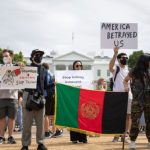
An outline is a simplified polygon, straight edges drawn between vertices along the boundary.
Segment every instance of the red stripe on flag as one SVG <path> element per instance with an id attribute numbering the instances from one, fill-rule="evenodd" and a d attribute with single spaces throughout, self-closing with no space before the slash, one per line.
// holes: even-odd
<path id="1" fill-rule="evenodd" d="M 98 133 L 102 133 L 102 123 L 103 107 L 105 92 L 103 91 L 94 91 L 90 90 L 80 89 L 80 96 L 78 112 L 78 125 L 79 129 L 86 130 Z"/>

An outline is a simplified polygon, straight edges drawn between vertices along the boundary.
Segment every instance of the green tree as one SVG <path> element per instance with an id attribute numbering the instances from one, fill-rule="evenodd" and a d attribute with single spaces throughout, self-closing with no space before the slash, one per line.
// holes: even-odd
<path id="1" fill-rule="evenodd" d="M 133 68 L 135 66 L 136 62 L 140 55 L 144 54 L 143 50 L 139 50 L 141 51 L 134 51 L 129 57 L 129 59 L 128 64 L 129 68 Z"/>
<path id="2" fill-rule="evenodd" d="M 14 58 L 13 59 L 14 63 L 19 62 L 23 62 L 23 55 L 21 51 L 18 53 L 14 54 Z"/>

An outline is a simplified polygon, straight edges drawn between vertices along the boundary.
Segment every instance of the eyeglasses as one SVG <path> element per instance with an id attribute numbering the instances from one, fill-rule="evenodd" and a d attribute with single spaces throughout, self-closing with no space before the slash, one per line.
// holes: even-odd
<path id="1" fill-rule="evenodd" d="M 82 65 L 77 65 L 74 67 L 79 68 L 77 67 L 82 67 Z"/>

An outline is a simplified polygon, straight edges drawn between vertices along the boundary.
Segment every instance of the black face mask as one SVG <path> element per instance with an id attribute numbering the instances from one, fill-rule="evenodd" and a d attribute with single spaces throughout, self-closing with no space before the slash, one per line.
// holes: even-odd
<path id="1" fill-rule="evenodd" d="M 38 55 L 35 55 L 34 60 L 36 63 L 41 63 L 42 59 L 42 57 Z"/>
<path id="2" fill-rule="evenodd" d="M 123 65 L 127 65 L 127 61 L 128 62 L 126 58 L 124 58 L 120 60 L 120 63 Z"/>

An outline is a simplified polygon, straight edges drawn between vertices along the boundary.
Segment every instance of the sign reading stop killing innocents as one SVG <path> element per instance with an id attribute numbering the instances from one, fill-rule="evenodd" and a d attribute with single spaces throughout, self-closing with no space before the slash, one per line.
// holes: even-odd
<path id="1" fill-rule="evenodd" d="M 4 66 L 0 67 L 0 89 L 20 89 L 29 88 L 34 89 L 36 88 L 37 78 L 37 67 L 23 67 L 15 66 L 9 67 Z"/>
<path id="2" fill-rule="evenodd" d="M 101 23 L 101 48 L 104 49 L 111 49 L 115 47 L 118 47 L 124 49 L 137 49 L 138 47 L 138 24 L 136 23 Z"/>
<path id="3" fill-rule="evenodd" d="M 55 78 L 56 82 L 62 83 L 67 85 L 74 86 L 80 88 L 92 89 L 94 88 L 93 85 L 93 78 L 94 80 L 93 74 L 91 70 L 67 70 L 63 71 L 56 71 L 55 74 Z"/>

